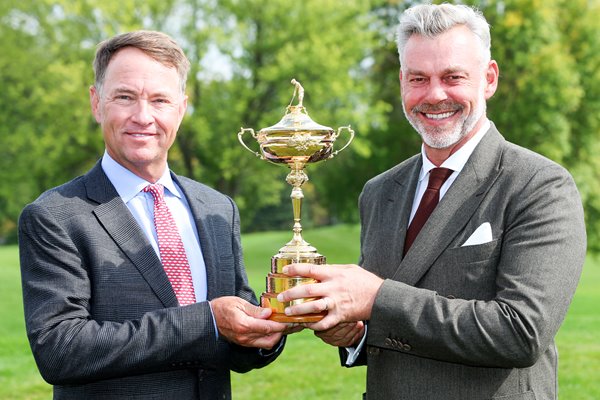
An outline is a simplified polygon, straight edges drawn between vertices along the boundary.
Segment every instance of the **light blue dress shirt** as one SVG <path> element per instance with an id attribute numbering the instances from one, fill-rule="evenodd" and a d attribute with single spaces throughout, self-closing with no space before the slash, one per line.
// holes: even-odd
<path id="1" fill-rule="evenodd" d="M 206 301 L 207 297 L 207 286 L 206 269 L 198 235 L 196 224 L 187 200 L 178 186 L 172 179 L 167 164 L 164 174 L 156 183 L 160 183 L 165 187 L 164 194 L 166 203 L 174 218 L 184 245 L 191 271 L 194 289 L 197 302 Z M 154 201 L 152 195 L 142 190 L 151 183 L 139 177 L 112 159 L 106 151 L 100 163 L 105 173 L 149 240 L 156 253 L 160 257 L 154 219 Z"/>

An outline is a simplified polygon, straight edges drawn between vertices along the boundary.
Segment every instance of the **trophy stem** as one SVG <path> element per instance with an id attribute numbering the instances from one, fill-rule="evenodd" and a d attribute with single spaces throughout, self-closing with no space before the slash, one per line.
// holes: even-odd
<path id="1" fill-rule="evenodd" d="M 290 166 L 291 170 L 286 179 L 289 184 L 293 186 L 291 194 L 294 221 L 293 230 L 293 237 L 291 241 L 287 243 L 287 246 L 294 246 L 299 248 L 299 246 L 308 246 L 308 244 L 302 237 L 301 215 L 302 201 L 304 197 L 301 186 L 308 180 L 308 177 L 304 171 L 304 162 L 300 160 L 295 160 Z"/>
<path id="2" fill-rule="evenodd" d="M 294 219 L 293 232 L 293 237 L 292 241 L 296 244 L 305 244 L 305 243 L 301 235 L 302 231 L 301 220 L 301 212 L 302 200 L 304 196 L 301 187 L 293 187 L 291 195 L 292 202 Z"/>

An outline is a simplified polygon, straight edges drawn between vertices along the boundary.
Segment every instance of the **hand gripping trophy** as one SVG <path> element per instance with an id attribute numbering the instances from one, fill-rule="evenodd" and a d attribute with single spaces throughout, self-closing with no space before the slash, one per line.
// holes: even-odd
<path id="1" fill-rule="evenodd" d="M 349 145 L 354 137 L 354 131 L 348 126 L 338 128 L 337 132 L 331 128 L 317 124 L 309 116 L 303 105 L 304 88 L 293 78 L 291 82 L 295 87 L 293 96 L 284 116 L 276 125 L 262 129 L 256 134 L 252 128 L 242 128 L 238 134 L 239 141 L 246 149 L 262 159 L 277 164 L 285 164 L 291 168 L 286 180 L 292 187 L 291 195 L 294 221 L 292 239 L 271 258 L 271 271 L 266 278 L 266 291 L 261 294 L 261 306 L 273 309 L 271 319 L 281 322 L 316 322 L 323 318 L 326 312 L 296 316 L 286 316 L 284 311 L 287 306 L 314 300 L 314 298 L 306 298 L 284 303 L 277 301 L 277 294 L 297 285 L 316 282 L 312 279 L 296 276 L 289 276 L 282 273 L 283 267 L 293 263 L 308 263 L 322 265 L 326 263 L 326 258 L 302 238 L 301 209 L 303 196 L 302 185 L 309 179 L 304 170 L 305 165 L 332 158 Z M 350 136 L 348 141 L 341 149 L 334 151 L 332 146 L 344 128 Z M 248 131 L 259 144 L 260 152 L 253 151 L 244 143 L 243 136 Z M 297 94 L 298 105 L 291 105 Z"/>

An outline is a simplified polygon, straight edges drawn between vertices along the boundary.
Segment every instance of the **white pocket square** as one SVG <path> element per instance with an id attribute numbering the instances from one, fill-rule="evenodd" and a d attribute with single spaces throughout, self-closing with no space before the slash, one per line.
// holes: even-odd
<path id="1" fill-rule="evenodd" d="M 471 235 L 464 243 L 461 247 L 468 246 L 479 245 L 493 241 L 491 226 L 489 222 L 485 222 L 476 229 Z"/>

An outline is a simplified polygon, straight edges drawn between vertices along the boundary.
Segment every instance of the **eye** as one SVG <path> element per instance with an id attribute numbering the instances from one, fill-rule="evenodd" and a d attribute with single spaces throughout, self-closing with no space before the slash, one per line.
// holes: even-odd
<path id="1" fill-rule="evenodd" d="M 124 93 L 119 93 L 121 94 L 117 94 L 113 97 L 113 101 L 118 104 L 123 105 L 128 105 L 132 104 L 135 100 L 134 96 L 130 94 Z"/>
<path id="2" fill-rule="evenodd" d="M 453 82 L 458 82 L 464 79 L 464 76 L 456 74 L 452 74 L 454 75 L 448 75 L 446 78 L 447 81 L 452 83 Z"/>
<path id="3" fill-rule="evenodd" d="M 409 82 L 413 84 L 421 84 L 426 82 L 426 78 L 421 76 L 414 76 L 409 78 Z"/>

